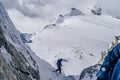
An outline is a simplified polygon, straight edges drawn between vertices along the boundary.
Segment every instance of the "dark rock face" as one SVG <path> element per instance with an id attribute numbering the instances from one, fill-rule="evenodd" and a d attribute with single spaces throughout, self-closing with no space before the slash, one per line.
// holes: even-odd
<path id="1" fill-rule="evenodd" d="M 36 62 L 35 61 L 30 54 L 33 52 L 29 52 L 32 50 L 29 51 L 25 46 L 27 46 L 20 40 L 20 36 L 18 32 L 15 28 L 13 24 L 10 20 L 4 8 L 0 2 L 0 80 L 34 80 L 32 79 L 36 80 L 40 80 L 39 72 L 37 68 Z M 27 56 L 27 57 L 25 56 L 26 54 Z M 16 46 L 20 46 L 18 47 Z M 23 47 L 25 48 L 22 48 Z M 19 48 L 20 48 L 20 49 L 18 49 Z M 21 49 L 23 49 L 21 50 L 20 50 Z M 24 52 L 26 53 L 23 53 Z"/>
<path id="2" fill-rule="evenodd" d="M 67 79 L 68 80 L 74 80 L 76 79 L 72 76 L 68 76 Z"/>
<path id="3" fill-rule="evenodd" d="M 96 80 L 96 75 L 99 70 L 100 66 L 98 63 L 97 65 L 91 66 L 85 69 L 81 72 L 80 79 L 78 80 Z"/>
<path id="4" fill-rule="evenodd" d="M 73 8 L 72 8 L 70 13 L 69 16 L 75 16 L 84 15 L 84 13 L 82 13 L 79 9 Z"/>
<path id="5" fill-rule="evenodd" d="M 91 11 L 94 15 L 101 15 L 102 13 L 101 14 L 102 10 L 101 8 L 96 8 L 96 6 L 93 10 L 92 8 Z"/>

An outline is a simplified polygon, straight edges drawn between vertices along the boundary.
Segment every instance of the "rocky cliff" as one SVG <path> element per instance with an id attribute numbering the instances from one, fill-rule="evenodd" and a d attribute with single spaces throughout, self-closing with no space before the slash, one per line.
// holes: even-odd
<path id="1" fill-rule="evenodd" d="M 20 37 L 20 34 L 19 33 L 14 26 L 7 13 L 5 10 L 4 6 L 3 8 L 1 1 L 0 3 L 0 80 L 40 80 L 39 72 L 38 67 L 36 64 L 36 61 L 32 58 L 31 54 L 33 54 L 33 53 L 27 45 L 23 43 Z"/>
<path id="2" fill-rule="evenodd" d="M 97 64 L 93 66 L 91 66 L 85 69 L 81 72 L 79 80 L 96 80 L 96 75 L 99 70 L 100 66 L 101 65 Z"/>

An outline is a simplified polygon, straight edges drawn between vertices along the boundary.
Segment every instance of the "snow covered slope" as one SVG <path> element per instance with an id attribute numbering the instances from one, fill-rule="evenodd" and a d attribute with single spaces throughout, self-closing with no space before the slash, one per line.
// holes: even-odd
<path id="1" fill-rule="evenodd" d="M 63 62 L 63 68 L 64 72 L 68 75 L 79 75 L 79 74 L 83 69 L 92 65 L 96 64 L 99 58 L 101 51 L 106 50 L 107 47 L 109 43 L 113 40 L 115 35 L 119 33 L 120 29 L 119 27 L 120 23 L 120 20 L 118 20 L 109 16 L 100 16 L 82 15 L 78 15 L 80 16 L 75 16 L 64 18 L 64 20 L 61 24 L 57 24 L 51 25 L 44 29 L 43 31 L 36 33 L 36 36 L 32 37 L 33 43 L 31 44 L 29 44 L 34 52 L 41 58 L 45 60 L 55 67 L 56 67 L 56 60 L 61 57 L 67 59 L 68 61 L 67 63 Z"/>

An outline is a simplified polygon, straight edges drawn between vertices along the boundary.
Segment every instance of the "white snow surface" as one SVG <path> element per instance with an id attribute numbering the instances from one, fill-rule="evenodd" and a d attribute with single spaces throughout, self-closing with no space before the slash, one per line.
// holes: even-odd
<path id="1" fill-rule="evenodd" d="M 32 37 L 33 43 L 31 44 L 29 44 L 33 51 L 41 58 L 48 62 L 53 66 L 56 68 L 56 62 L 58 58 L 62 58 L 68 60 L 68 62 L 63 62 L 63 66 L 62 68 L 64 71 L 66 75 L 79 75 L 81 71 L 85 68 L 90 66 L 96 64 L 100 57 L 100 52 L 106 50 L 108 46 L 114 38 L 116 34 L 119 34 L 120 28 L 119 29 L 120 21 L 120 20 L 114 18 L 110 16 L 100 16 L 82 15 L 78 15 L 80 16 L 75 16 L 66 18 L 63 23 L 59 24 L 56 25 L 58 26 L 51 26 L 41 31 L 36 33 L 36 35 Z"/>

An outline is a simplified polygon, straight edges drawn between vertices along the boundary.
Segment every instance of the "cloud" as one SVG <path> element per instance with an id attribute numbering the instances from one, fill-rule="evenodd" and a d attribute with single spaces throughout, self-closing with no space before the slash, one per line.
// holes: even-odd
<path id="1" fill-rule="evenodd" d="M 90 2 L 89 0 L 1 0 L 7 9 L 15 8 L 16 9 L 22 12 L 25 16 L 34 17 L 40 17 L 49 18 L 51 15 L 52 17 L 64 12 L 70 10 L 70 8 L 74 7 L 78 7 L 87 6 Z M 95 0 L 91 0 L 91 3 L 93 1 Z M 85 3 L 89 3 L 86 5 L 85 4 Z"/>
<path id="2" fill-rule="evenodd" d="M 71 8 L 76 7 L 74 8 L 81 9 L 81 11 L 90 6 L 92 6 L 90 5 L 94 3 L 93 2 L 91 2 L 96 0 L 91 0 L 91 1 L 87 0 L 0 0 L 3 4 L 7 10 L 11 18 L 15 25 L 18 29 L 19 30 L 22 32 L 31 32 L 40 31 L 44 26 L 48 24 L 52 21 L 52 22 L 56 20 L 55 19 L 59 16 L 57 15 L 69 13 Z"/>
<path id="3" fill-rule="evenodd" d="M 44 20 L 40 18 L 35 18 L 37 17 L 33 18 L 30 17 L 26 16 L 25 16 L 19 11 L 15 9 L 9 9 L 8 12 L 10 17 L 14 23 L 17 29 L 21 32 L 27 33 L 25 32 L 29 33 L 33 33 L 39 31 L 41 31 L 46 24 L 50 24 L 49 23 L 48 21 L 44 19 Z"/>

